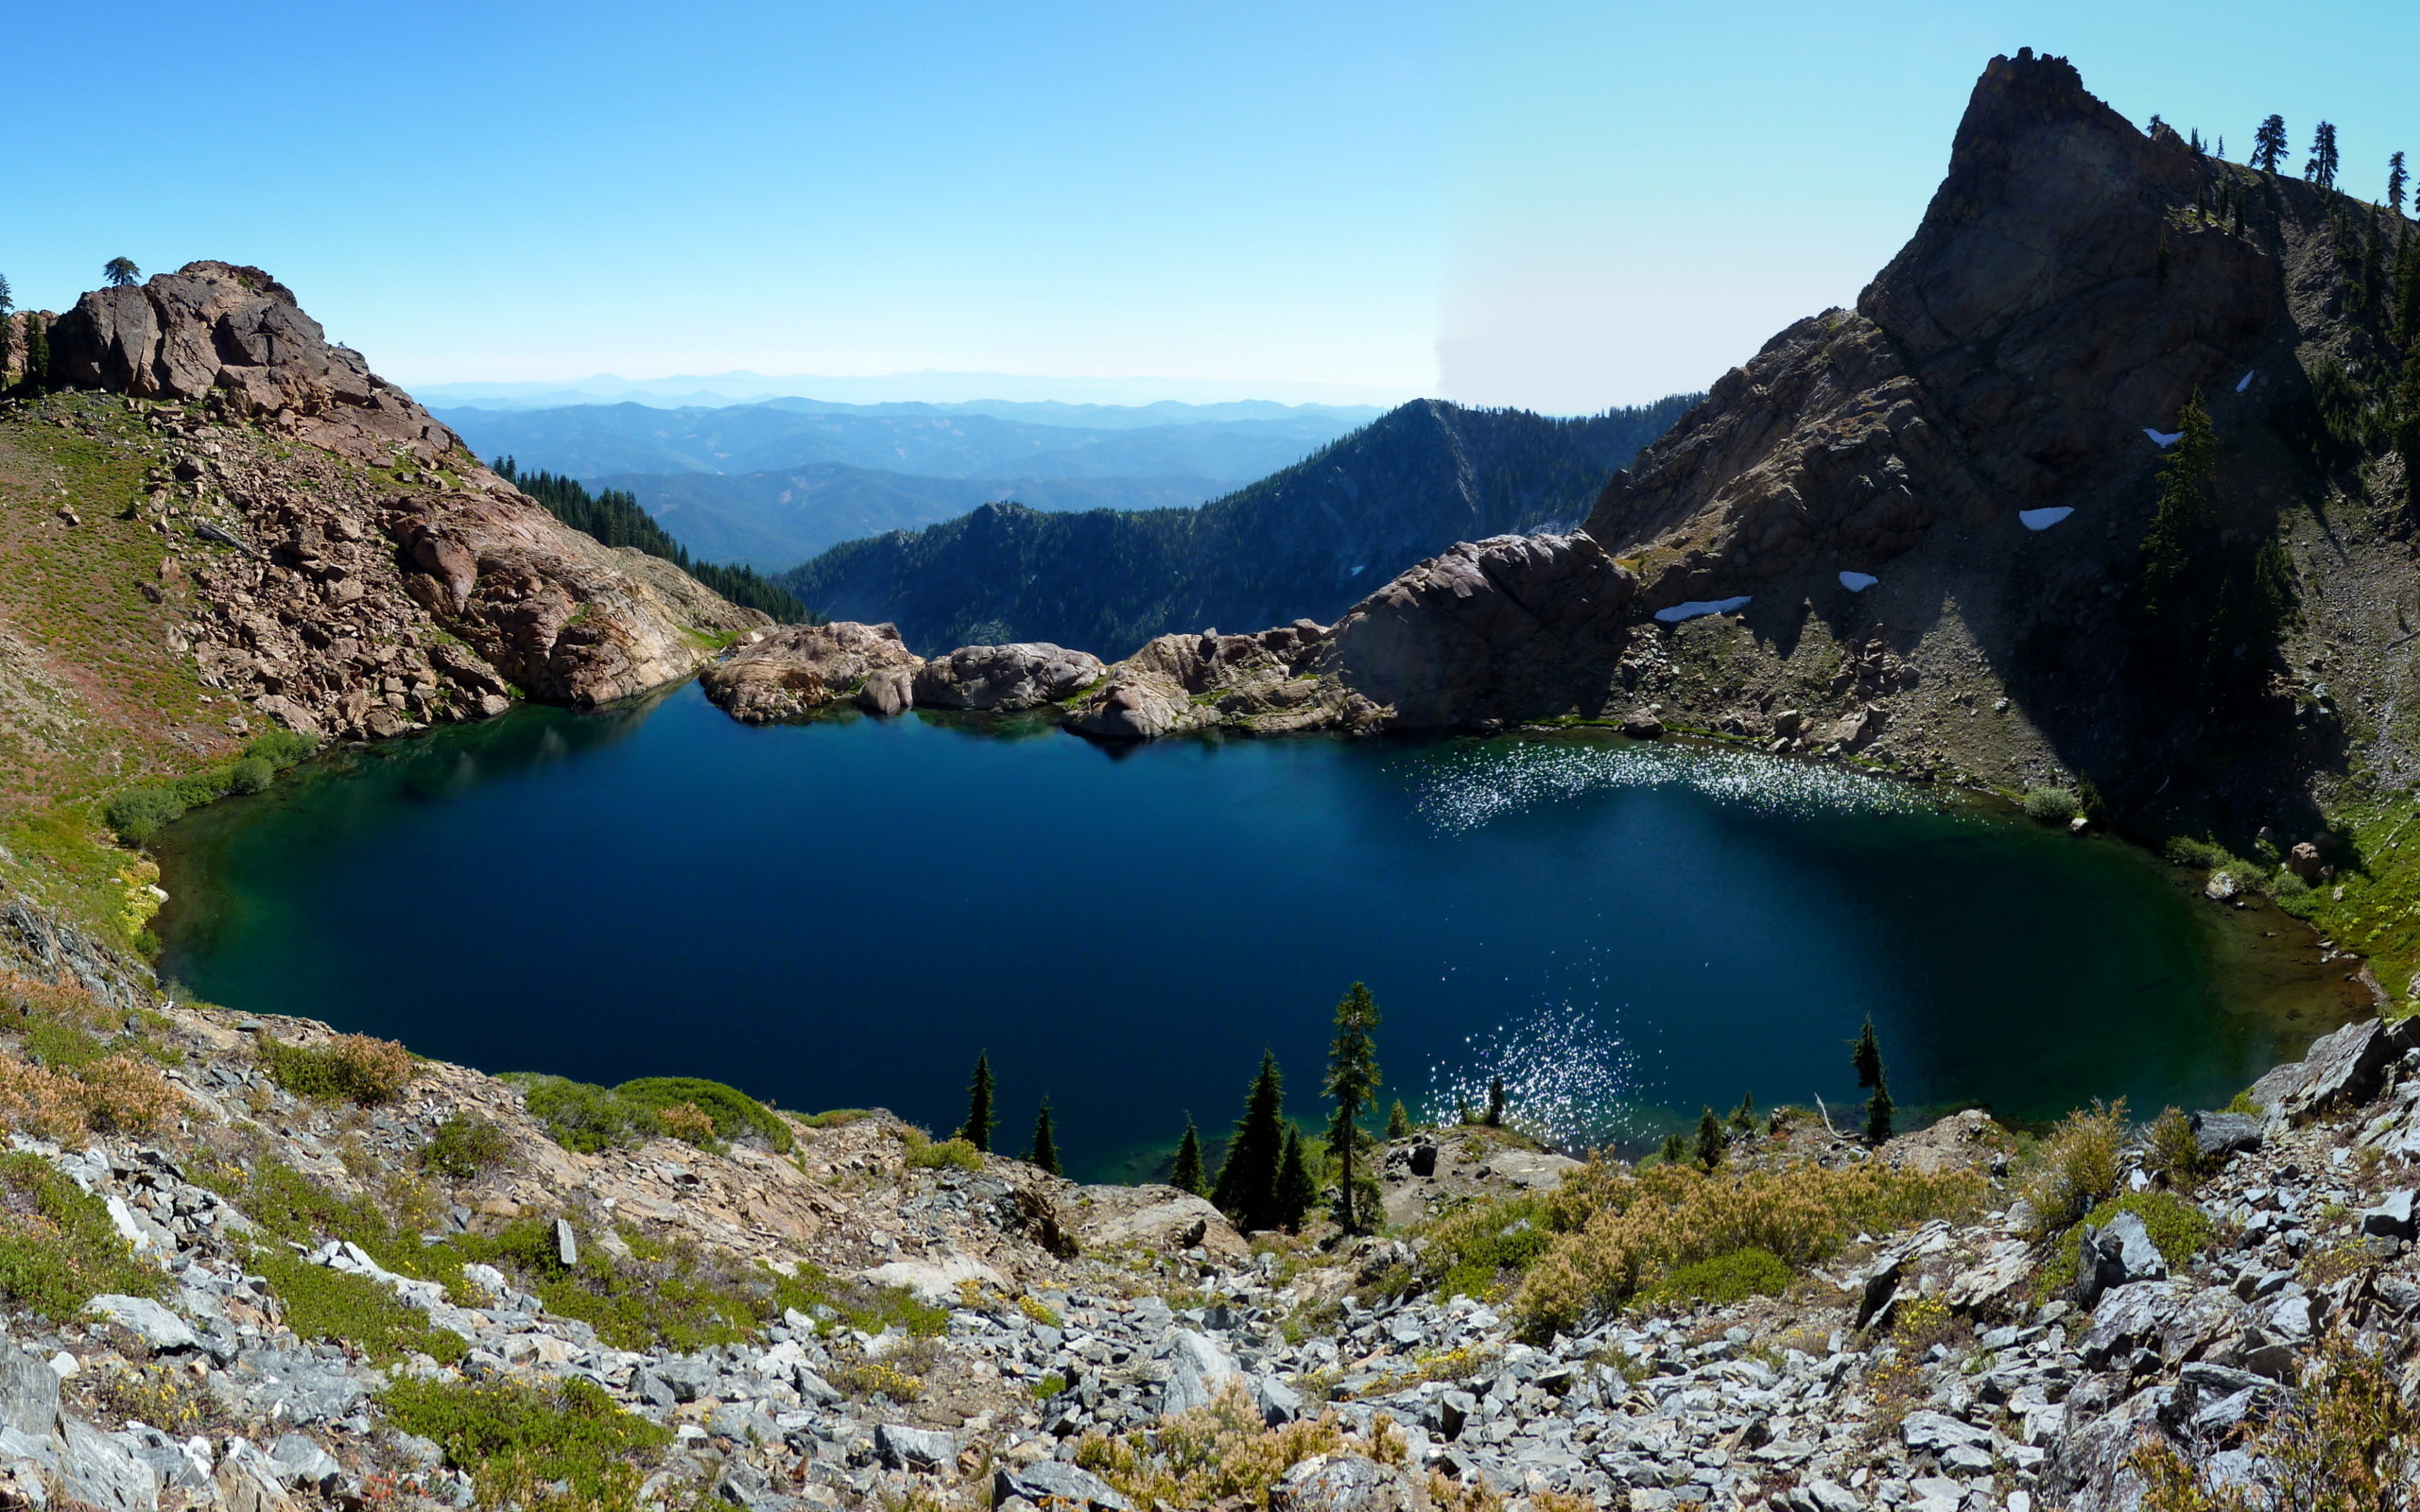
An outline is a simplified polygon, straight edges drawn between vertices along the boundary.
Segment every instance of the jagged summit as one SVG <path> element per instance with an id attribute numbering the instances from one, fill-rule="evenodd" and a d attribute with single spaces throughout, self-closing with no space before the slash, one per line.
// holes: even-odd
<path id="1" fill-rule="evenodd" d="M 358 352 L 327 342 L 322 326 L 301 308 L 292 291 L 258 267 L 203 259 L 139 284 L 89 291 L 58 321 L 51 335 L 54 376 L 65 382 L 148 399 L 195 400 L 220 393 L 240 415 L 274 420 L 331 451 L 366 460 L 388 461 L 406 451 L 418 462 L 436 462 L 461 445 L 457 438 L 401 389 L 375 376 Z"/>

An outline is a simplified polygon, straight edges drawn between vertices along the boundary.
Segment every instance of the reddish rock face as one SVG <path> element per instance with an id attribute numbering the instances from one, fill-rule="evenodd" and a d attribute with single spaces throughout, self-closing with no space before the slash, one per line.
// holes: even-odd
<path id="1" fill-rule="evenodd" d="M 346 348 L 332 346 L 285 287 L 259 269 L 201 261 L 139 285 L 92 291 L 50 327 L 55 380 L 178 406 L 150 413 L 164 451 L 144 507 L 170 556 L 190 555 L 194 583 L 213 607 L 182 635 L 209 684 L 237 692 L 256 710 L 312 735 L 386 737 L 435 721 L 500 713 L 514 688 L 543 701 L 589 705 L 630 696 L 693 672 L 707 657 L 703 638 L 769 624 L 765 615 L 731 606 L 666 561 L 599 545 L 479 465 L 452 433 Z"/>

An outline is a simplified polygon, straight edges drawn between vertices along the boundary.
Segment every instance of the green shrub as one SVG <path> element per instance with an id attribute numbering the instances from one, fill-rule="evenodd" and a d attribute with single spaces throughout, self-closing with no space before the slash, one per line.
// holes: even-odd
<path id="1" fill-rule="evenodd" d="M 808 1127 L 820 1129 L 843 1127 L 873 1116 L 870 1110 L 852 1108 L 838 1108 L 802 1117 L 799 1121 Z"/>
<path id="2" fill-rule="evenodd" d="M 513 1073 L 501 1078 L 523 1089 L 526 1108 L 558 1144 L 579 1153 L 595 1154 L 616 1145 L 637 1142 L 633 1108 L 606 1088 L 540 1074 Z"/>
<path id="3" fill-rule="evenodd" d="M 2041 1145 L 2039 1162 L 2020 1182 L 2020 1194 L 2034 1211 L 2032 1233 L 2040 1239 L 2065 1229 L 2117 1192 L 2118 1155 L 2125 1137 L 2125 1102 L 2121 1099 L 2114 1105 L 2071 1112 Z"/>
<path id="4" fill-rule="evenodd" d="M 2068 823 L 2082 812 L 2082 804 L 2076 793 L 2066 788 L 2051 786 L 2035 786 L 2028 789 L 2023 795 L 2022 807 L 2026 816 L 2037 822 L 2063 825 Z"/>
<path id="5" fill-rule="evenodd" d="M 416 1068 L 408 1051 L 399 1043 L 360 1035 L 337 1035 L 320 1046 L 285 1044 L 264 1034 L 260 1037 L 257 1049 L 268 1075 L 278 1086 L 297 1095 L 372 1106 L 390 1100 L 408 1084 Z"/>
<path id="6" fill-rule="evenodd" d="M 0 1153 L 0 1297 L 58 1323 L 75 1319 L 93 1297 L 109 1293 L 155 1297 L 164 1290 L 162 1272 L 136 1260 L 130 1245 L 115 1229 L 104 1200 L 85 1192 L 47 1161 L 30 1153 Z"/>
<path id="7" fill-rule="evenodd" d="M 2204 869 L 2217 869 L 2235 858 L 2221 847 L 2210 842 L 2185 836 L 2172 836 L 2164 845 L 2164 854 L 2172 864 Z"/>
<path id="8" fill-rule="evenodd" d="M 1426 1252 L 1427 1266 L 1437 1278 L 1431 1289 L 1440 1299 L 1464 1295 L 1482 1301 L 1496 1297 L 1529 1270 L 1551 1241 L 1544 1200 L 1534 1195 L 1478 1202 L 1448 1215 L 1432 1231 Z"/>
<path id="9" fill-rule="evenodd" d="M 2150 1238 L 2171 1271 L 2180 1270 L 2210 1244 L 2214 1231 L 2210 1219 L 2193 1203 L 2168 1191 L 2131 1193 L 2098 1205 L 2083 1221 L 2083 1227 L 2103 1228 L 2119 1213 L 2133 1212 L 2142 1219 Z M 2069 1239 L 2054 1244 L 2034 1280 L 2035 1294 L 2047 1297 L 2064 1295 L 2075 1285 L 2080 1263 L 2079 1244 Z"/>
<path id="10" fill-rule="evenodd" d="M 450 1465 L 471 1475 L 480 1506 L 517 1504 L 529 1511 L 578 1506 L 619 1512 L 637 1506 L 640 1484 L 672 1438 L 670 1432 L 617 1408 L 600 1386 L 577 1377 L 550 1385 L 501 1383 L 485 1384 L 405 1378 L 391 1382 L 378 1399 L 392 1426 L 440 1444 Z"/>
<path id="11" fill-rule="evenodd" d="M 104 808 L 104 819 L 126 843 L 140 845 L 151 839 L 161 828 L 182 815 L 188 807 L 168 786 L 146 786 L 128 789 L 112 797 Z"/>
<path id="12" fill-rule="evenodd" d="M 473 1110 L 458 1111 L 438 1127 L 421 1152 L 422 1162 L 430 1169 L 458 1180 L 471 1179 L 502 1164 L 510 1154 L 510 1139 L 492 1121 Z"/>
<path id="13" fill-rule="evenodd" d="M 316 752 L 319 743 L 312 737 L 283 727 L 272 727 L 251 740 L 245 748 L 246 758 L 264 761 L 279 771 L 289 768 Z"/>
<path id="14" fill-rule="evenodd" d="M 2169 1107 L 2145 1129 L 2147 1169 L 2178 1191 L 2190 1191 L 2206 1172 L 2206 1163 L 2189 1119 L 2180 1108 Z"/>
<path id="15" fill-rule="evenodd" d="M 98 1038 L 75 1025 L 55 1020 L 35 1020 L 27 1025 L 26 1048 L 29 1057 L 45 1068 L 70 1072 L 78 1071 L 102 1057 L 109 1051 Z"/>
<path id="16" fill-rule="evenodd" d="M 1777 1295 L 1787 1290 L 1793 1278 L 1790 1268 L 1769 1249 L 1749 1247 L 1674 1268 L 1651 1288 L 1645 1299 L 1651 1303 L 1702 1302 L 1719 1306 L 1738 1302 L 1751 1296 Z"/>
<path id="17" fill-rule="evenodd" d="M 229 792 L 238 795 L 252 795 L 266 790 L 274 781 L 275 769 L 270 763 L 261 757 L 246 757 L 234 764 L 229 774 Z"/>
<path id="18" fill-rule="evenodd" d="M 980 1172 L 983 1168 L 983 1155 L 965 1139 L 954 1138 L 940 1142 L 922 1140 L 910 1142 L 907 1151 L 906 1161 L 910 1167 L 924 1169 L 954 1168 L 969 1172 Z"/>
<path id="19" fill-rule="evenodd" d="M 446 1364 L 465 1357 L 470 1345 L 460 1334 L 430 1325 L 428 1314 L 404 1302 L 389 1286 L 370 1278 L 315 1264 L 281 1246 L 256 1246 L 250 1263 L 268 1282 L 283 1305 L 285 1324 L 303 1339 L 357 1345 L 375 1361 L 386 1364 L 416 1350 Z"/>
<path id="20" fill-rule="evenodd" d="M 676 1077 L 643 1078 L 611 1089 L 539 1074 L 517 1073 L 503 1078 L 523 1089 L 526 1108 L 554 1140 L 567 1149 L 589 1154 L 659 1136 L 680 1137 L 707 1147 L 737 1138 L 758 1138 L 776 1152 L 788 1153 L 794 1144 L 786 1124 L 761 1104 L 725 1084 L 699 1078 Z M 700 1114 L 711 1122 L 711 1129 L 697 1120 Z"/>
<path id="21" fill-rule="evenodd" d="M 717 1137 L 725 1141 L 751 1136 L 760 1138 L 776 1153 L 789 1153 L 793 1140 L 785 1123 L 760 1103 L 726 1084 L 693 1077 L 652 1077 L 630 1081 L 614 1089 L 614 1093 L 630 1106 L 660 1118 L 664 1110 L 690 1104 L 712 1118 Z"/>

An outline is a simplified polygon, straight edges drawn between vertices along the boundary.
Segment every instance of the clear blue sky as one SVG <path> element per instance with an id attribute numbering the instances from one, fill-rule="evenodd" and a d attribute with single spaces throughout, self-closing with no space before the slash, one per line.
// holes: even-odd
<path id="1" fill-rule="evenodd" d="M 38 1 L 9 13 L 8 108 L 19 126 L 0 259 L 22 304 L 63 307 L 118 253 L 157 271 L 203 255 L 258 264 L 290 284 L 331 331 L 404 383 L 719 371 L 866 373 L 929 369 L 1250 381 L 1275 398 L 1447 396 L 1574 412 L 1703 385 L 1797 316 L 1851 300 L 1921 215 L 1973 79 L 1989 55 L 2025 45 L 2073 56 L 2090 87 L 2138 124 L 2155 111 L 2245 148 L 2260 115 L 2285 113 L 2300 150 L 2318 117 L 2338 123 L 2353 190 L 2378 195 L 2387 152 L 2420 146 L 2420 9 L 2407 4 L 1665 5 L 1219 4 L 849 5 L 778 3 L 74 6 Z"/>

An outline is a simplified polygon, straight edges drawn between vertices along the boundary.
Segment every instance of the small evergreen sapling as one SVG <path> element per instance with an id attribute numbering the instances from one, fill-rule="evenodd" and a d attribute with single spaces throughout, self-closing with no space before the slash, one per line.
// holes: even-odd
<path id="1" fill-rule="evenodd" d="M 1892 1138 L 1894 1105 L 1888 1091 L 1886 1079 L 1877 1077 L 1868 1107 L 1866 1137 L 1870 1143 L 1878 1145 Z"/>
<path id="2" fill-rule="evenodd" d="M 1202 1193 L 1204 1182 L 1202 1154 L 1196 1125 L 1188 1111 L 1184 1131 L 1177 1150 L 1171 1171 L 1170 1183 L 1183 1191 L 1198 1195 Z"/>
<path id="3" fill-rule="evenodd" d="M 1049 1099 L 1046 1093 L 1041 1103 L 1027 1161 L 1052 1176 L 1059 1176 L 1063 1174 L 1055 1144 L 1053 1124 Z"/>
<path id="4" fill-rule="evenodd" d="M 979 1152 L 990 1153 L 991 1136 L 997 1121 L 994 1108 L 995 1081 L 988 1062 L 988 1050 L 980 1052 L 970 1085 L 968 1116 L 958 1135 Z"/>
<path id="5" fill-rule="evenodd" d="M 1397 1099 L 1392 1103 L 1386 1128 L 1386 1138 L 1391 1141 L 1406 1138 L 1410 1134 L 1410 1125 L 1407 1109 L 1401 1100 Z"/>
<path id="6" fill-rule="evenodd" d="M 1861 1089 L 1869 1089 L 1867 1140 L 1877 1144 L 1891 1136 L 1893 1105 L 1887 1090 L 1884 1067 L 1873 1023 L 1869 1016 L 1858 1039 L 1853 1043 L 1852 1059 Z"/>
<path id="7" fill-rule="evenodd" d="M 1728 1122 L 1733 1128 L 1745 1132 L 1752 1132 L 1754 1126 L 1756 1111 L 1752 1090 L 1744 1093 L 1740 1102 L 1732 1112 Z"/>
<path id="8" fill-rule="evenodd" d="M 1696 1159 L 1701 1167 L 1710 1173 L 1720 1164 L 1723 1155 L 1725 1142 L 1721 1125 L 1710 1107 L 1703 1107 L 1696 1136 Z"/>
<path id="9" fill-rule="evenodd" d="M 1487 1126 L 1499 1127 L 1503 1125 L 1506 1107 L 1506 1093 L 1502 1080 L 1500 1076 L 1492 1078 L 1489 1090 L 1488 1106 L 1484 1121 Z"/>
<path id="10" fill-rule="evenodd" d="M 1270 1226 L 1300 1230 L 1317 1195 L 1305 1161 L 1299 1130 L 1288 1124 L 1272 1191 L 1273 1221 Z"/>

